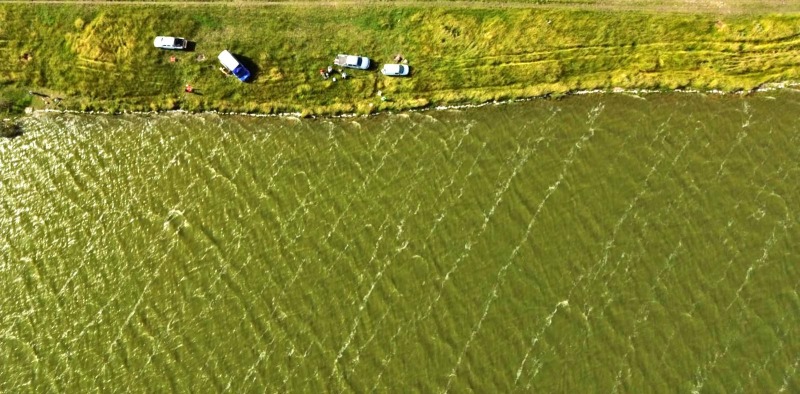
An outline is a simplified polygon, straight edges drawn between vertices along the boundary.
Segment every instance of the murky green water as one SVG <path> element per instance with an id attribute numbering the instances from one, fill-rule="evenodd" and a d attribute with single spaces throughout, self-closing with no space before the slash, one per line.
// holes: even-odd
<path id="1" fill-rule="evenodd" d="M 26 134 L 0 144 L 0 391 L 101 391 L 460 392 L 800 392 L 800 115 L 800 94 L 787 91 L 746 98 L 691 95 L 593 96 L 464 110 L 333 120 L 258 119 L 214 116 L 119 116 L 42 115 L 25 121 Z"/>

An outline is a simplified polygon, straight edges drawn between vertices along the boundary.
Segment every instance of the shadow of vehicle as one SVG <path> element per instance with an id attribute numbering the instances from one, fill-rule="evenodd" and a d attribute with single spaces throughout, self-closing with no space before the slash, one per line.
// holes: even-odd
<path id="1" fill-rule="evenodd" d="M 23 132 L 22 128 L 19 124 L 8 122 L 2 122 L 0 125 L 0 137 L 9 139 L 13 139 L 22 136 Z"/>
<path id="2" fill-rule="evenodd" d="M 184 50 L 188 52 L 194 52 L 196 49 L 196 45 L 198 44 L 194 41 L 187 40 L 187 45 L 185 49 Z"/>

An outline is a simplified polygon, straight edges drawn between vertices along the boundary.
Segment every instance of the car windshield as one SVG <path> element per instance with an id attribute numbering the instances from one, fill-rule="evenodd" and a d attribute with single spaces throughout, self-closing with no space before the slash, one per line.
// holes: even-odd
<path id="1" fill-rule="evenodd" d="M 355 58 L 357 59 L 356 62 L 356 66 L 361 66 L 362 62 L 362 58 L 360 57 Z"/>
<path id="2" fill-rule="evenodd" d="M 249 71 L 245 68 L 243 66 L 239 65 L 232 71 L 235 76 L 241 80 L 247 79 L 249 76 Z"/>
<path id="3" fill-rule="evenodd" d="M 397 68 L 399 68 L 399 74 L 404 74 L 405 72 L 404 66 L 401 65 Z"/>
<path id="4" fill-rule="evenodd" d="M 176 38 L 174 41 L 174 46 L 183 46 L 184 40 Z"/>

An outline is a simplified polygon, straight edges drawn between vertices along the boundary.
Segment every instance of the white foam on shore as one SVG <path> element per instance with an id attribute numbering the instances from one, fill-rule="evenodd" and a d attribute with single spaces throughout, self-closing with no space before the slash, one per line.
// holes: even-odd
<path id="1" fill-rule="evenodd" d="M 368 114 L 347 113 L 343 114 L 318 116 L 314 115 L 308 116 L 307 119 L 326 118 L 342 118 L 365 117 L 402 112 L 422 112 L 434 110 L 439 111 L 478 108 L 493 105 L 502 105 L 550 98 L 554 96 L 588 95 L 613 93 L 620 94 L 663 94 L 682 93 L 728 95 L 742 95 L 754 93 L 769 92 L 785 89 L 800 88 L 800 82 L 794 81 L 787 81 L 775 83 L 767 83 L 758 88 L 747 91 L 743 90 L 732 92 L 727 92 L 716 89 L 707 90 L 687 89 L 662 90 L 650 89 L 627 89 L 623 88 L 580 90 L 559 94 L 487 102 L 476 104 L 463 104 L 445 105 L 396 111 L 390 110 Z M 302 112 L 289 112 L 270 114 L 259 114 L 240 112 L 221 112 L 216 110 L 193 112 L 181 109 L 162 111 L 126 111 L 120 112 L 98 111 L 61 110 L 48 108 L 33 110 L 33 115 L 41 113 L 123 115 L 152 115 L 175 114 L 201 115 L 208 114 L 262 118 L 303 118 Z"/>

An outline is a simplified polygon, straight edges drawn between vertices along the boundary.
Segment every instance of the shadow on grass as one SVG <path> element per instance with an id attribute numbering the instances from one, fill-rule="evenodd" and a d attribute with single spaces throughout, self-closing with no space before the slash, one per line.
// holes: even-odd
<path id="1" fill-rule="evenodd" d="M 0 137 L 9 139 L 13 139 L 19 137 L 23 135 L 23 131 L 21 126 L 15 123 L 3 122 L 0 126 Z"/>
<path id="2" fill-rule="evenodd" d="M 234 56 L 250 73 L 250 77 L 245 82 L 249 83 L 257 79 L 260 72 L 260 67 L 250 58 L 246 56 L 239 54 L 234 54 Z"/>
<path id="3" fill-rule="evenodd" d="M 190 52 L 194 52 L 196 49 L 196 45 L 198 44 L 194 41 L 191 41 L 187 40 L 187 45 L 185 49 L 185 51 Z"/>

